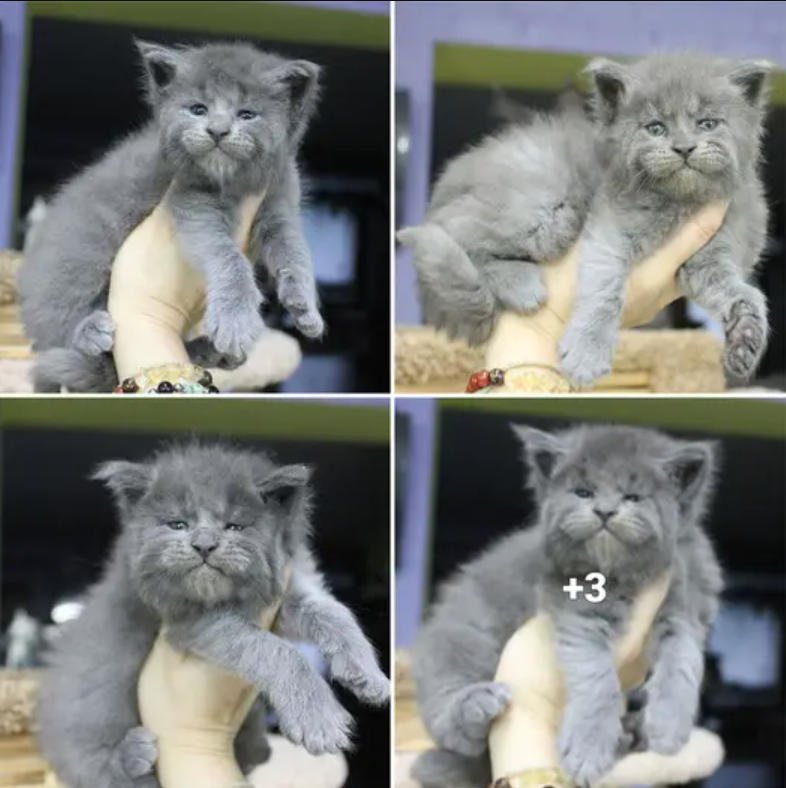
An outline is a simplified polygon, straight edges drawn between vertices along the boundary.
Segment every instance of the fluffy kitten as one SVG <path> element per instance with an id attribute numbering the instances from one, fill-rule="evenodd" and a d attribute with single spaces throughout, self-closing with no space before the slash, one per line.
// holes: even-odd
<path id="1" fill-rule="evenodd" d="M 547 297 L 537 264 L 563 256 L 582 234 L 576 305 L 559 348 L 562 370 L 576 385 L 588 386 L 610 371 L 620 321 L 626 278 L 631 266 L 648 255 L 703 205 L 717 199 L 731 202 L 722 227 L 714 237 L 678 271 L 680 291 L 707 310 L 725 330 L 725 366 L 734 376 L 749 377 L 755 370 L 767 345 L 768 323 L 765 295 L 748 281 L 766 244 L 767 208 L 758 170 L 769 64 L 757 61 L 730 63 L 693 54 L 649 57 L 629 66 L 598 58 L 587 66 L 593 80 L 593 119 L 578 113 L 540 116 L 527 125 L 515 126 L 491 136 L 452 161 L 435 184 L 425 224 L 399 232 L 401 242 L 412 247 L 426 322 L 477 345 L 490 337 L 497 311 L 533 312 Z"/>
<path id="2" fill-rule="evenodd" d="M 196 364 L 234 366 L 242 362 L 264 328 L 260 308 L 263 300 L 250 265 L 232 237 L 244 198 L 266 192 L 252 229 L 250 260 L 266 269 L 277 288 L 278 297 L 304 335 L 315 338 L 323 333 L 314 277 L 299 210 L 301 195 L 296 155 L 317 101 L 319 67 L 304 60 L 289 61 L 244 44 L 215 44 L 194 48 L 173 49 L 150 43 L 137 44 L 146 68 L 146 96 L 154 117 L 64 187 L 53 199 L 26 255 L 19 282 L 22 322 L 39 356 L 34 375 L 38 391 L 59 391 L 62 384 L 74 391 L 109 391 L 117 382 L 112 360 L 113 326 L 106 309 L 112 262 L 127 237 L 165 196 L 173 217 L 176 238 L 185 256 L 204 277 L 207 291 L 205 334 L 189 344 L 189 352 Z"/>
<path id="3" fill-rule="evenodd" d="M 647 647 L 651 671 L 645 686 L 646 702 L 637 733 L 641 745 L 659 753 L 675 753 L 686 743 L 697 712 L 703 669 L 703 651 L 721 590 L 721 570 L 701 523 L 710 498 L 715 460 L 712 444 L 682 442 L 653 431 L 623 427 L 588 426 L 553 434 L 517 426 L 529 465 L 528 481 L 539 506 L 537 525 L 504 538 L 464 568 L 444 586 L 414 648 L 413 669 L 420 709 L 426 726 L 440 749 L 423 755 L 414 769 L 423 785 L 482 788 L 490 782 L 487 741 L 490 725 L 512 698 L 509 688 L 493 681 L 504 644 L 525 621 L 541 609 L 554 619 L 556 651 L 568 692 L 558 742 L 562 767 L 580 786 L 593 783 L 610 769 L 627 740 L 620 714 L 621 691 L 613 661 L 612 644 L 624 630 L 636 593 L 668 569 L 674 573 L 669 592 L 654 622 Z M 606 598 L 597 603 L 570 599 L 561 589 L 574 577 L 580 580 L 592 571 L 604 574 Z"/>
<path id="4" fill-rule="evenodd" d="M 141 725 L 136 698 L 137 677 L 163 622 L 167 622 L 169 642 L 179 651 L 190 652 L 237 675 L 260 690 L 262 700 L 274 710 L 284 735 L 316 755 L 349 747 L 351 720 L 328 686 L 291 644 L 256 626 L 262 611 L 282 595 L 286 565 L 293 569 L 279 615 L 278 630 L 283 636 L 315 643 L 326 658 L 332 677 L 369 704 L 384 704 L 389 698 L 389 684 L 353 615 L 327 591 L 309 548 L 309 469 L 301 465 L 277 466 L 268 457 L 217 446 L 190 446 L 168 449 L 146 462 L 111 461 L 99 467 L 94 477 L 106 483 L 116 498 L 123 527 L 101 579 L 90 591 L 82 615 L 67 627 L 56 648 L 42 688 L 39 713 L 41 748 L 61 780 L 72 788 L 158 788 L 153 771 L 157 754 L 155 737 Z M 266 759 L 268 751 L 264 733 L 264 707 L 257 703 L 235 742 L 237 760 L 246 772 Z"/>

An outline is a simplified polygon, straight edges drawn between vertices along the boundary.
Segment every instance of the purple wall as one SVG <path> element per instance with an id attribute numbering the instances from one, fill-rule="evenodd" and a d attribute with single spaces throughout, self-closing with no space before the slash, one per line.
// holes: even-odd
<path id="1" fill-rule="evenodd" d="M 11 236 L 11 219 L 13 207 L 13 190 L 16 162 L 16 145 L 22 82 L 21 78 L 24 58 L 25 30 L 25 3 L 21 0 L 1 0 L 0 5 L 0 81 L 0 248 L 8 247 Z"/>
<path id="2" fill-rule="evenodd" d="M 411 146 L 404 201 L 404 223 L 415 224 L 421 220 L 428 196 L 432 98 L 432 55 L 435 42 L 440 41 L 594 54 L 643 55 L 655 49 L 695 47 L 730 56 L 765 57 L 786 66 L 786 3 L 746 0 L 708 3 L 701 0 L 684 1 L 628 2 L 601 0 L 594 2 L 539 1 L 505 2 L 486 0 L 479 2 L 399 2 L 395 8 L 396 85 L 411 92 Z M 413 325 L 421 321 L 410 258 L 406 251 L 399 250 L 396 275 L 396 322 Z"/>
<path id="3" fill-rule="evenodd" d="M 403 508 L 400 518 L 403 530 L 396 556 L 398 566 L 395 576 L 395 643 L 397 647 L 406 647 L 410 645 L 420 622 L 427 568 L 433 485 L 433 467 L 435 454 L 437 402 L 431 399 L 398 398 L 396 402 L 396 412 L 410 416 L 410 427 L 406 474 L 408 482 L 402 496 Z"/>

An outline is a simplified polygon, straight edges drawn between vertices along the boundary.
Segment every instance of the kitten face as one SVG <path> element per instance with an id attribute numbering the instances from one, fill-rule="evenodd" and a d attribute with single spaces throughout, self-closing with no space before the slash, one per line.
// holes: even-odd
<path id="1" fill-rule="evenodd" d="M 564 433 L 550 435 L 528 428 L 515 428 L 525 445 L 531 470 L 530 484 L 538 493 L 548 555 L 555 564 L 567 570 L 577 566 L 595 568 L 603 572 L 620 571 L 649 562 L 661 565 L 670 563 L 685 518 L 686 508 L 702 491 L 709 479 L 712 452 L 706 444 L 681 444 L 652 431 L 621 427 L 584 427 Z"/>
<path id="2" fill-rule="evenodd" d="M 673 55 L 648 58 L 628 67 L 605 60 L 593 61 L 589 67 L 595 82 L 595 106 L 617 154 L 617 160 L 626 168 L 635 184 L 678 199 L 702 200 L 728 196 L 734 191 L 741 170 L 756 161 L 763 123 L 768 64 L 757 61 L 734 64 L 699 56 Z"/>
<path id="3" fill-rule="evenodd" d="M 140 42 L 139 47 L 146 65 L 148 77 L 148 98 L 157 111 L 165 154 L 178 166 L 193 165 L 214 182 L 225 184 L 250 167 L 262 170 L 272 156 L 300 138 L 313 111 L 316 100 L 318 67 L 306 61 L 288 61 L 245 45 L 211 45 L 198 48 L 177 50 Z"/>
<path id="4" fill-rule="evenodd" d="M 253 599 L 271 601 L 279 595 L 285 566 L 297 542 L 305 536 L 303 501 L 309 471 L 303 466 L 278 467 L 265 457 L 213 447 L 192 446 L 185 449 L 172 449 L 145 464 L 114 462 L 101 467 L 95 477 L 107 481 L 118 499 L 128 548 L 128 566 L 143 598 L 158 607 L 181 603 L 211 605 L 232 600 Z"/>

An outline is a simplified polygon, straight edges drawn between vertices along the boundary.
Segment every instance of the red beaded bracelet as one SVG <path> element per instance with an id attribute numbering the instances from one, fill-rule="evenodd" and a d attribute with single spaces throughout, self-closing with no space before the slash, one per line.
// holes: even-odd
<path id="1" fill-rule="evenodd" d="M 495 368 L 491 370 L 482 370 L 471 375 L 466 389 L 466 393 L 474 393 L 481 389 L 491 386 L 500 386 L 504 385 L 505 375 L 502 369 Z"/>

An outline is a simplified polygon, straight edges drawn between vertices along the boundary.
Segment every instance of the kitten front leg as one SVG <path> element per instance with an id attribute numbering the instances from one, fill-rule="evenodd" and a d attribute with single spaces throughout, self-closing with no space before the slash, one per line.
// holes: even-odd
<path id="1" fill-rule="evenodd" d="M 628 266 L 627 256 L 620 236 L 616 231 L 596 226 L 588 230 L 582 242 L 577 273 L 577 293 L 572 314 L 558 347 L 562 370 L 575 386 L 588 387 L 611 372 L 614 352 L 620 325 Z"/>
<path id="2" fill-rule="evenodd" d="M 684 620 L 673 618 L 667 618 L 655 623 L 653 634 L 656 644 L 652 673 L 645 686 L 646 700 L 641 719 L 642 742 L 650 751 L 665 755 L 672 755 L 680 751 L 689 739 L 699 707 L 704 665 L 702 631 Z"/>
<path id="3" fill-rule="evenodd" d="M 290 644 L 270 633 L 260 629 L 231 609 L 218 608 L 198 618 L 174 623 L 169 626 L 168 639 L 176 650 L 192 653 L 233 673 L 258 688 L 275 713 L 282 731 L 293 743 L 303 745 L 310 754 L 335 753 L 349 748 L 352 719 L 339 703 L 328 685 L 311 667 L 301 654 Z"/>
<path id="4" fill-rule="evenodd" d="M 314 643 L 326 658 L 332 677 L 352 692 L 361 700 L 373 705 L 383 705 L 390 700 L 390 682 L 380 668 L 372 646 L 363 633 L 355 618 L 346 607 L 332 597 L 322 584 L 318 576 L 295 573 L 284 600 L 280 617 L 281 630 L 286 636 L 305 640 Z"/>
<path id="5" fill-rule="evenodd" d="M 263 203 L 255 221 L 254 234 L 254 257 L 265 266 L 276 285 L 279 301 L 291 316 L 300 332 L 308 338 L 320 338 L 324 331 L 324 322 L 319 311 L 319 302 L 311 255 L 303 230 L 298 207 L 280 198 L 273 197 L 269 203 Z"/>
<path id="6" fill-rule="evenodd" d="M 724 365 L 727 371 L 738 378 L 747 379 L 755 372 L 766 349 L 769 330 L 767 303 L 764 294 L 754 286 L 744 281 L 738 267 L 728 259 L 724 259 L 724 251 L 711 243 L 683 265 L 678 274 L 678 280 L 684 295 L 693 300 L 722 325 L 725 334 Z"/>
<path id="7" fill-rule="evenodd" d="M 260 308 L 263 300 L 254 278 L 252 267 L 238 247 L 232 236 L 237 220 L 236 205 L 226 204 L 217 197 L 213 198 L 174 191 L 170 197 L 170 201 L 177 241 L 185 257 L 204 276 L 206 287 L 206 305 L 204 324 L 207 336 L 219 353 L 240 363 L 244 360 L 264 329 Z"/>
<path id="8" fill-rule="evenodd" d="M 556 649 L 565 685 L 566 699 L 558 736 L 558 749 L 561 765 L 566 774 L 580 786 L 592 786 L 611 769 L 628 742 L 621 720 L 623 698 L 613 657 L 611 639 L 605 631 L 592 629 L 584 625 L 574 626 L 568 622 L 557 625 Z"/>

